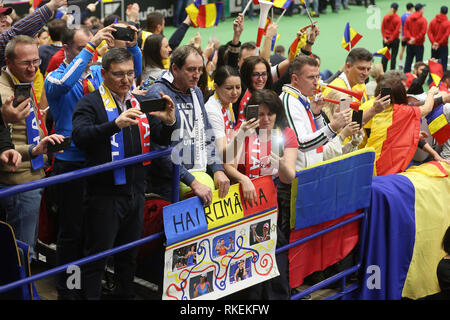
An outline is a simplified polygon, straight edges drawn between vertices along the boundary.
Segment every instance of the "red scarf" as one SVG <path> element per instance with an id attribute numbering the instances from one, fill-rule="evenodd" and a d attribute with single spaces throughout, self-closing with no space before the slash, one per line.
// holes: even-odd
<path id="1" fill-rule="evenodd" d="M 248 88 L 245 93 L 240 102 L 239 106 L 239 110 L 238 119 L 236 125 L 236 129 L 238 129 L 242 123 L 246 121 L 244 111 L 245 107 L 247 104 L 252 95 Z"/>
<path id="2" fill-rule="evenodd" d="M 142 153 L 143 154 L 150 152 L 150 125 L 149 125 L 147 116 L 144 113 L 142 116 L 138 118 L 138 125 L 140 134 L 140 138 Z M 140 105 L 136 98 L 133 96 L 131 100 L 131 104 L 133 108 L 137 107 L 141 106 Z M 152 162 L 149 160 L 144 162 L 143 163 L 144 166 L 149 164 Z"/>

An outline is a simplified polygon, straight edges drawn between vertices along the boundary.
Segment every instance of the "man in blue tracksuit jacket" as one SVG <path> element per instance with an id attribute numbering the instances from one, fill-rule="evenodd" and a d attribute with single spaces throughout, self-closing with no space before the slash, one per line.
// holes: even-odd
<path id="1" fill-rule="evenodd" d="M 55 132 L 69 138 L 72 134 L 72 116 L 77 102 L 85 95 L 97 89 L 103 81 L 101 73 L 101 65 L 92 65 L 92 58 L 98 45 L 105 39 L 108 43 L 116 42 L 111 34 L 115 29 L 111 26 L 98 31 L 95 36 L 86 28 L 66 30 L 62 36 L 65 52 L 65 60 L 57 69 L 49 74 L 45 80 L 45 90 L 51 113 L 54 119 Z M 59 224 L 56 257 L 58 266 L 82 258 L 82 206 L 85 190 L 85 179 L 77 179 L 64 184 L 58 185 L 58 202 Z M 83 168 L 85 164 L 85 154 L 75 146 L 72 140 L 70 148 L 61 153 L 55 154 L 54 173 L 59 174 Z M 73 290 L 68 290 L 66 284 L 67 274 L 60 273 L 57 285 L 59 299 L 69 299 L 76 298 L 77 292 Z M 136 77 L 140 75 L 142 68 L 142 54 L 135 42 L 129 43 L 127 49 L 133 56 Z"/>
<path id="2" fill-rule="evenodd" d="M 182 164 L 180 171 L 180 181 L 191 187 L 194 194 L 200 198 L 205 205 L 210 205 L 212 198 L 212 190 L 194 177 L 190 172 L 195 171 L 210 172 L 213 176 L 216 189 L 218 189 L 220 197 L 224 197 L 228 192 L 230 182 L 224 172 L 221 158 L 218 154 L 211 125 L 208 119 L 204 104 L 203 96 L 197 84 L 203 71 L 203 58 L 195 47 L 188 45 L 177 48 L 172 54 L 170 69 L 150 87 L 146 94 L 147 98 L 159 98 L 161 92 L 169 96 L 175 103 L 175 114 L 177 121 L 177 127 L 172 136 L 171 146 L 175 148 L 171 158 L 152 160 L 151 177 L 150 181 L 151 185 L 150 191 L 159 194 L 168 201 L 172 201 L 172 192 L 171 188 L 172 178 L 172 160 Z"/>

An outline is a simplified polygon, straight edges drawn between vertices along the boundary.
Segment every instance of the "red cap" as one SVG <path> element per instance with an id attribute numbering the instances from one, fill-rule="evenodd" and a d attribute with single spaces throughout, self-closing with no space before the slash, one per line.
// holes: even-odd
<path id="1" fill-rule="evenodd" d="M 3 7 L 1 8 L 0 9 L 0 14 L 8 15 L 11 14 L 13 9 L 10 7 Z"/>

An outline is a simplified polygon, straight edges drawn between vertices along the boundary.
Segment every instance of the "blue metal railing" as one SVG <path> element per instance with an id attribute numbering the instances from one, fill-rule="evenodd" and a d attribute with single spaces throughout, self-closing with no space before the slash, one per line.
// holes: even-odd
<path id="1" fill-rule="evenodd" d="M 148 153 L 131 157 L 116 161 L 107 163 L 62 174 L 2 189 L 0 189 L 0 198 L 15 194 L 72 180 L 127 166 L 133 164 L 169 155 L 171 154 L 173 148 L 167 148 Z M 76 265 L 80 266 L 103 258 L 145 243 L 159 238 L 163 236 L 163 231 L 120 246 L 109 250 L 104 251 L 88 257 L 63 265 L 54 268 L 38 274 L 16 281 L 10 283 L 6 285 L 0 286 L 0 293 L 19 287 L 38 280 L 47 277 L 57 274 L 66 270 L 69 265 Z M 180 165 L 173 163 L 173 188 L 172 199 L 174 203 L 179 200 L 179 185 Z"/>
<path id="2" fill-rule="evenodd" d="M 337 299 L 357 289 L 359 285 L 355 284 L 346 287 L 346 277 L 360 269 L 363 257 L 362 250 L 365 244 L 367 225 L 367 213 L 363 212 L 341 222 L 279 248 L 275 250 L 276 255 L 292 248 L 352 222 L 362 220 L 360 231 L 360 248 L 356 265 L 318 283 L 296 294 L 292 295 L 291 300 L 297 300 L 308 295 L 313 292 L 323 288 L 334 282 L 341 280 L 341 291 L 326 299 Z M 171 154 L 172 148 L 168 148 L 141 155 L 135 156 L 120 160 L 59 175 L 3 189 L 0 189 L 0 198 L 6 196 L 56 184 L 88 176 L 102 172 L 161 157 Z M 65 264 L 35 275 L 13 282 L 6 285 L 0 286 L 0 293 L 4 292 L 59 273 L 65 271 L 69 266 L 74 265 L 80 266 L 106 257 L 163 237 L 164 233 L 160 232 L 100 253 Z M 173 164 L 173 188 L 172 201 L 176 203 L 179 199 L 179 180 L 180 168 L 178 164 Z"/>

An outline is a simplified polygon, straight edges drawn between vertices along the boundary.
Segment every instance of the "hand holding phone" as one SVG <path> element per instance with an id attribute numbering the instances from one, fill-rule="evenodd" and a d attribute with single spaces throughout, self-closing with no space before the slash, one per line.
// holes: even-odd
<path id="1" fill-rule="evenodd" d="M 64 150 L 69 148 L 71 144 L 71 138 L 69 137 L 65 137 L 63 142 L 58 144 L 54 144 L 54 145 L 50 143 L 47 144 L 47 152 L 51 153 L 55 153 L 59 151 Z"/>
<path id="2" fill-rule="evenodd" d="M 245 109 L 245 119 L 248 121 L 252 119 L 258 120 L 259 116 L 259 105 L 247 105 Z"/>

